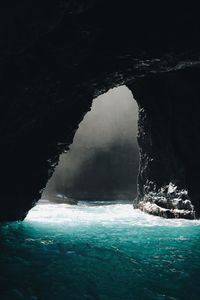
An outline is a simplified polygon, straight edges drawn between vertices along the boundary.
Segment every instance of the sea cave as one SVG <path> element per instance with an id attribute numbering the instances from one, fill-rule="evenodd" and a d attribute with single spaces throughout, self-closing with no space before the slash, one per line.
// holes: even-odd
<path id="1" fill-rule="evenodd" d="M 184 299 L 199 299 L 200 251 L 200 194 L 199 187 L 200 151 L 200 121 L 199 117 L 200 79 L 200 52 L 198 7 L 192 4 L 162 3 L 138 1 L 62 0 L 11 1 L 0 3 L 0 13 L 2 24 L 0 31 L 1 118 L 0 123 L 1 140 L 0 255 L 0 299 L 4 300 L 77 300 Z"/>

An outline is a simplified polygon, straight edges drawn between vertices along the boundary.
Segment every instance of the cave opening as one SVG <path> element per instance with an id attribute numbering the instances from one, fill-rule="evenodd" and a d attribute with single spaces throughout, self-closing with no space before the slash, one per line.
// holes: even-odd
<path id="1" fill-rule="evenodd" d="M 132 203 L 137 195 L 137 179 L 139 164 L 139 151 L 137 141 L 138 111 L 137 103 L 134 98 L 131 91 L 124 85 L 111 89 L 94 99 L 90 111 L 85 115 L 76 132 L 72 143 L 68 150 L 61 154 L 59 161 L 52 176 L 49 180 L 38 204 L 49 202 L 59 204 L 77 204 L 84 201 L 89 205 L 92 205 L 105 202 L 105 204 L 112 203 Z"/>
<path id="2" fill-rule="evenodd" d="M 199 38 L 200 22 L 198 6 L 193 3 L 172 2 L 96 0 L 12 1 L 1 1 L 1 46 L 0 50 L 1 74 L 1 117 L 0 122 L 1 144 L 0 273 L 0 300 L 66 300 L 199 299 L 200 251 L 200 194 L 199 187 L 200 151 L 200 43 Z M 94 115 L 94 110 L 105 99 L 106 110 Z M 137 130 L 137 117 L 133 126 L 133 104 L 139 113 Z M 119 125 L 122 116 L 125 123 L 130 125 L 123 129 Z M 87 118 L 93 116 L 93 123 L 86 129 Z M 133 133 L 135 127 L 135 134 L 131 141 L 126 138 L 128 133 Z M 94 99 L 92 107 L 92 99 L 105 91 L 109 92 Z M 131 101 L 129 106 L 124 92 Z M 115 91 L 120 99 L 114 99 Z M 137 202 L 132 203 L 137 193 Z M 125 83 L 130 91 L 124 86 L 117 86 Z M 109 94 L 114 103 L 110 103 Z"/>

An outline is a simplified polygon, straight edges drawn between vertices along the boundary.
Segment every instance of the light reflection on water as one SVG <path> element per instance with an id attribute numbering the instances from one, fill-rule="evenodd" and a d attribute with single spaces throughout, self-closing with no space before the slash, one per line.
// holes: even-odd
<path id="1" fill-rule="evenodd" d="M 76 207 L 64 204 L 52 204 L 48 202 L 43 202 L 31 210 L 24 222 L 7 223 L 0 226 L 1 242 L 0 261 L 1 265 L 0 274 L 0 299 L 28 299 L 69 300 L 73 299 L 88 300 L 94 299 L 111 300 L 153 299 L 199 299 L 200 253 L 200 222 L 185 220 L 168 220 L 150 216 L 132 208 L 132 204 L 94 203 L 89 205 L 81 201 Z"/>

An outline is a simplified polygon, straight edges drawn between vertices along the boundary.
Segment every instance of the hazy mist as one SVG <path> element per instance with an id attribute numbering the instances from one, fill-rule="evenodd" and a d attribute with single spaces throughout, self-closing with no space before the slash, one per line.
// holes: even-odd
<path id="1" fill-rule="evenodd" d="M 136 187 L 139 157 L 137 142 L 137 131 L 138 109 L 137 105 L 130 90 L 125 86 L 115 88 L 111 89 L 106 93 L 94 99 L 91 109 L 85 116 L 78 129 L 75 135 L 74 140 L 68 152 L 61 155 L 59 163 L 43 194 L 43 197 L 53 198 L 55 194 L 63 194 L 69 197 L 87 200 L 94 199 L 127 199 L 134 198 L 136 194 Z"/>

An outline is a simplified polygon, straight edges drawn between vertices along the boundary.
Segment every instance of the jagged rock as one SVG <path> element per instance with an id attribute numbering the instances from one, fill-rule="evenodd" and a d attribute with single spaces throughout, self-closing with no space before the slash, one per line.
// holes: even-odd
<path id="1" fill-rule="evenodd" d="M 141 201 L 138 206 L 138 208 L 142 210 L 142 211 L 152 215 L 159 216 L 165 218 L 177 218 L 192 219 L 190 220 L 195 219 L 195 212 L 190 210 L 169 209 L 163 208 L 153 203 L 149 202 L 145 202 Z"/>
<path id="2" fill-rule="evenodd" d="M 189 198 L 187 190 L 179 190 L 177 186 L 171 183 L 168 184 L 170 185 L 166 185 L 156 192 L 150 192 L 143 197 L 135 207 L 136 207 L 147 213 L 158 216 L 161 216 L 165 218 L 179 218 L 194 219 L 196 216 L 194 208 Z M 188 199 L 185 200 L 186 195 Z M 182 198 L 184 194 L 184 200 Z"/>
<path id="3" fill-rule="evenodd" d="M 195 219 L 195 212 L 192 210 L 170 209 L 163 208 L 159 206 L 154 203 L 149 202 L 145 202 L 141 201 L 138 206 L 138 208 L 142 210 L 142 211 L 153 215 L 162 217 L 167 218 L 177 218 L 192 219 L 190 220 Z"/>

